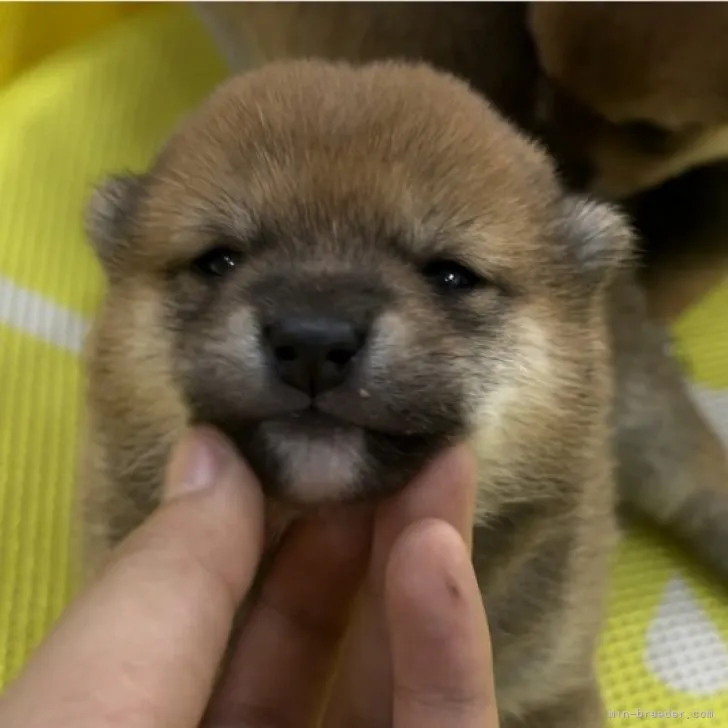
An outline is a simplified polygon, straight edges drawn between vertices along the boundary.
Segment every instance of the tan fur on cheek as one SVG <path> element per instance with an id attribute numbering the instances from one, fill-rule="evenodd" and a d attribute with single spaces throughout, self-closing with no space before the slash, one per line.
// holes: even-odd
<path id="1" fill-rule="evenodd" d="M 548 478 L 547 468 L 558 474 L 560 457 L 567 457 L 569 432 L 580 428 L 579 421 L 583 419 L 587 431 L 574 434 L 574 442 L 585 435 L 595 442 L 604 437 L 590 410 L 580 414 L 578 401 L 585 373 L 566 348 L 559 346 L 559 339 L 548 332 L 548 325 L 531 316 L 524 315 L 519 322 L 514 322 L 509 333 L 513 338 L 510 356 L 496 359 L 490 388 L 471 391 L 471 400 L 478 403 L 473 416 L 474 430 L 472 441 L 481 466 L 491 482 L 491 488 L 479 490 L 476 506 L 476 520 L 483 521 L 509 503 L 522 502 L 542 496 L 541 485 L 530 477 L 516 486 L 512 481 L 524 462 L 529 462 L 532 469 L 540 459 L 544 470 L 541 476 Z M 591 359 L 595 362 L 599 393 L 590 408 L 595 405 L 606 410 L 609 406 L 609 377 L 607 371 L 607 350 L 597 335 L 592 338 L 585 332 L 582 346 L 594 350 Z"/>
<path id="2" fill-rule="evenodd" d="M 266 363 L 260 340 L 260 328 L 253 308 L 248 306 L 239 306 L 230 314 L 223 326 L 223 335 L 207 339 L 204 345 L 204 355 L 207 360 L 213 361 L 221 359 L 227 362 L 237 363 L 245 369 L 247 385 L 255 389 L 262 387 L 264 383 Z M 186 368 L 194 368 L 196 362 L 191 360 L 183 362 L 182 366 Z"/>
<path id="3" fill-rule="evenodd" d="M 366 365 L 369 374 L 374 377 L 386 376 L 388 369 L 401 353 L 411 350 L 415 340 L 412 331 L 412 322 L 408 323 L 402 313 L 394 311 L 389 311 L 380 316 L 373 329 L 371 338 L 372 342 Z"/>
<path id="4" fill-rule="evenodd" d="M 161 305 L 156 295 L 143 289 L 119 295 L 113 306 L 108 297 L 89 336 L 86 351 L 88 378 L 88 414 L 84 429 L 85 449 L 81 466 L 79 496 L 90 541 L 85 550 L 86 568 L 91 570 L 103 561 L 106 551 L 121 533 L 128 533 L 148 515 L 148 508 L 158 500 L 162 474 L 169 452 L 186 427 L 188 414 L 172 379 L 169 340 L 161 325 Z M 148 481 L 138 482 L 139 473 L 148 473 Z"/>
<path id="5" fill-rule="evenodd" d="M 514 339 L 514 345 L 510 348 L 511 356 L 500 359 L 493 357 L 493 381 L 498 384 L 489 392 L 477 387 L 471 392 L 471 400 L 479 403 L 474 418 L 479 430 L 479 441 L 488 442 L 490 446 L 497 447 L 500 439 L 508 440 L 508 436 L 504 431 L 508 420 L 524 409 L 528 409 L 531 405 L 524 402 L 524 393 L 530 391 L 536 394 L 540 404 L 547 408 L 553 408 L 552 394 L 554 398 L 563 382 L 554 375 L 550 349 L 551 343 L 543 327 L 536 321 L 524 316 L 508 335 Z"/>

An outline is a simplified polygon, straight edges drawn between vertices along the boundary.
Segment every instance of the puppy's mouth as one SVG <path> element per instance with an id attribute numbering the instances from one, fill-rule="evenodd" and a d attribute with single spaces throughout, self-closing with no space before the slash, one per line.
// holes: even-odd
<path id="1" fill-rule="evenodd" d="M 424 445 L 432 440 L 436 435 L 409 429 L 389 427 L 380 422 L 374 423 L 360 413 L 351 411 L 339 414 L 338 408 L 331 408 L 312 402 L 306 407 L 269 416 L 254 423 L 248 423 L 245 428 L 255 427 L 269 433 L 275 433 L 275 437 L 309 442 L 313 446 L 322 442 L 339 443 L 346 438 L 362 437 L 366 442 L 383 440 L 388 442 L 404 454 L 413 450 L 420 451 Z"/>
<path id="2" fill-rule="evenodd" d="M 210 377 L 190 395 L 190 407 L 195 423 L 211 425 L 226 435 L 253 469 L 267 497 L 279 502 L 297 507 L 374 500 L 390 495 L 404 487 L 439 450 L 467 436 L 468 425 L 462 411 L 450 403 L 458 396 L 456 391 L 440 399 L 414 395 L 408 398 L 396 390 L 382 397 L 380 385 L 362 389 L 362 384 L 354 383 L 326 391 L 312 397 L 303 392 L 275 387 L 246 389 L 243 396 L 222 396 L 220 387 L 205 391 L 215 380 Z"/>
<path id="3" fill-rule="evenodd" d="M 231 418 L 218 419 L 206 417 L 198 419 L 218 428 L 229 437 L 256 473 L 265 493 L 276 500 L 300 506 L 379 499 L 401 489 L 416 473 L 450 438 L 442 434 L 388 431 L 363 424 L 356 416 L 350 419 L 312 403 L 305 407 L 270 413 L 263 419 L 254 420 Z"/>
<path id="4" fill-rule="evenodd" d="M 297 428 L 313 437 L 320 435 L 327 435 L 333 432 L 352 429 L 362 427 L 356 423 L 329 413 L 313 402 L 309 406 L 286 413 L 279 416 L 271 417 L 264 421 L 286 424 L 292 428 Z"/>
<path id="5" fill-rule="evenodd" d="M 304 407 L 263 418 L 260 422 L 269 422 L 287 426 L 292 429 L 296 428 L 314 438 L 338 432 L 358 430 L 395 438 L 420 438 L 424 436 L 413 429 L 388 426 L 377 418 L 369 417 L 365 408 L 349 408 L 324 401 L 313 401 Z"/>

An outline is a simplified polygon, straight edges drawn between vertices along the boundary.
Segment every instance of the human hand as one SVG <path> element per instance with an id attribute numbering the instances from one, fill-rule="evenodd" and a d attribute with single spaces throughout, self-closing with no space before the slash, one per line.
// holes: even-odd
<path id="1" fill-rule="evenodd" d="M 383 691 L 363 673 L 357 694 L 391 705 L 387 722 L 367 724 L 412 728 L 496 727 L 487 628 L 466 547 L 451 522 L 463 533 L 474 484 L 466 455 L 458 449 L 442 456 L 402 493 L 377 510 L 372 560 L 369 564 L 370 520 L 367 509 L 343 508 L 328 517 L 310 519 L 296 527 L 285 543 L 239 636 L 230 669 L 213 695 L 216 674 L 230 636 L 234 616 L 252 583 L 263 550 L 263 500 L 253 475 L 218 435 L 196 433 L 179 448 L 168 473 L 165 503 L 120 547 L 103 573 L 75 602 L 0 701 L 0 724 L 27 728 L 44 727 L 195 728 L 199 725 L 282 728 L 311 726 L 319 713 L 336 648 L 347 625 L 348 610 L 368 568 L 367 582 L 383 585 L 381 609 L 391 636 L 392 685 Z M 326 725 L 354 727 L 350 686 L 356 682 L 350 662 L 344 662 L 345 691 L 333 701 Z M 386 643 L 382 660 L 388 662 L 390 645 Z"/>
<path id="2" fill-rule="evenodd" d="M 466 448 L 459 447 L 440 455 L 406 488 L 378 508 L 368 574 L 331 693 L 331 700 L 321 728 L 438 728 L 448 726 L 455 728 L 498 728 L 493 680 L 490 635 L 469 551 L 472 529 L 476 481 L 474 463 Z"/>

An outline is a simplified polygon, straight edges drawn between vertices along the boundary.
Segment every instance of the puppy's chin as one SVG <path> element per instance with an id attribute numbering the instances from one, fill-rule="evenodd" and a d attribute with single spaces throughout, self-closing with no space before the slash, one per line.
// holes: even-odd
<path id="1" fill-rule="evenodd" d="M 318 423 L 307 432 L 295 423 L 287 421 L 273 421 L 260 424 L 260 432 L 268 458 L 275 463 L 278 476 L 279 497 L 304 505 L 353 500 L 361 496 L 361 489 L 367 469 L 365 436 L 363 431 L 357 427 L 331 425 L 328 429 Z"/>
<path id="2" fill-rule="evenodd" d="M 305 416 L 297 415 L 241 425 L 208 421 L 230 437 L 258 477 L 266 495 L 278 501 L 299 506 L 314 506 L 337 503 L 357 502 L 382 498 L 404 487 L 440 449 L 457 439 L 456 434 L 420 435 L 395 435 L 375 432 L 325 416 Z"/>

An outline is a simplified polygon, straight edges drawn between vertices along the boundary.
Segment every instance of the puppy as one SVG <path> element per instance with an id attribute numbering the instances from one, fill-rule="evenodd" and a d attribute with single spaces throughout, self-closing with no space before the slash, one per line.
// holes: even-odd
<path id="1" fill-rule="evenodd" d="M 563 193 L 550 159 L 459 80 L 421 65 L 374 64 L 362 67 L 311 61 L 272 65 L 228 81 L 170 137 L 147 173 L 114 177 L 101 186 L 89 202 L 86 227 L 109 284 L 88 344 L 88 426 L 82 489 L 90 562 L 101 562 L 106 551 L 139 524 L 157 506 L 168 451 L 188 423 L 209 422 L 228 435 L 259 474 L 272 508 L 299 511 L 332 503 L 384 497 L 400 488 L 444 445 L 469 440 L 480 462 L 473 554 L 493 633 L 498 701 L 503 726 L 599 726 L 603 717 L 592 664 L 614 524 L 614 452 L 632 501 L 668 522 L 684 510 L 685 481 L 705 454 L 683 438 L 685 427 L 698 438 L 701 426 L 629 273 L 631 235 L 619 216 L 606 206 Z"/>
<path id="2" fill-rule="evenodd" d="M 541 112 L 546 116 L 565 153 L 577 160 L 592 190 L 615 200 L 655 186 L 690 169 L 728 157 L 728 56 L 725 51 L 725 39 L 728 35 L 728 6 L 722 3 L 572 3 L 552 2 L 530 4 L 529 23 L 545 83 Z"/>

